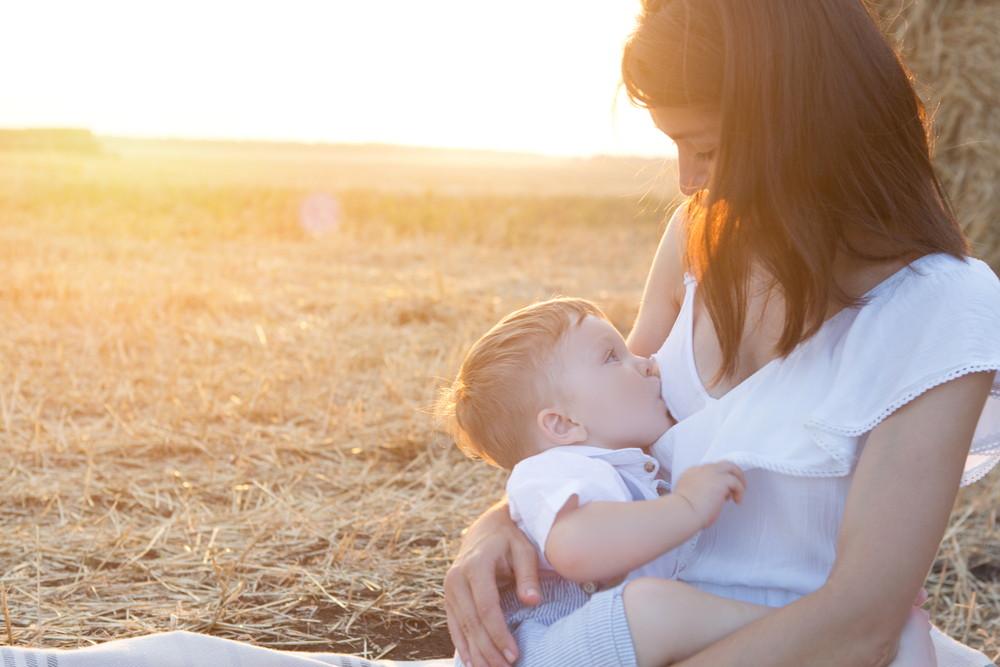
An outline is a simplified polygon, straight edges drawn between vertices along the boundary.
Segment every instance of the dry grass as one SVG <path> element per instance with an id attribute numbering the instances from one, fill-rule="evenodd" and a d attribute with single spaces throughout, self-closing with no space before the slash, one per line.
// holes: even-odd
<path id="1" fill-rule="evenodd" d="M 513 308 L 559 293 L 596 298 L 623 331 L 631 324 L 664 215 L 624 198 L 588 197 L 570 190 L 504 193 L 498 190 L 440 194 L 354 190 L 343 193 L 348 217 L 340 234 L 310 239 L 293 223 L 296 198 L 324 183 L 266 181 L 267 166 L 218 161 L 193 173 L 168 157 L 146 160 L 24 155 L 0 157 L 0 410 L 0 481 L 0 570 L 15 644 L 68 647 L 173 628 L 208 632 L 276 647 L 335 650 L 401 658 L 445 656 L 450 650 L 440 598 L 442 576 L 466 524 L 501 495 L 505 476 L 483 464 L 468 461 L 435 431 L 427 409 L 473 339 Z M 1000 652 L 1000 599 L 996 518 L 1000 478 L 995 474 L 963 493 L 928 586 L 938 624 L 993 656 Z"/>
<path id="2" fill-rule="evenodd" d="M 295 226 L 294 205 L 305 189 L 254 186 L 168 180 L 158 191 L 140 169 L 130 181 L 128 164 L 60 156 L 13 156 L 7 163 L 5 226 L 0 232 L 0 381 L 3 527 L 0 553 L 15 643 L 66 646 L 176 627 L 248 639 L 264 645 L 362 652 L 399 658 L 449 653 L 440 600 L 442 576 L 463 527 L 502 494 L 503 476 L 487 466 L 469 462 L 436 433 L 426 409 L 473 339 L 510 309 L 559 292 L 601 298 L 624 328 L 632 315 L 657 236 L 659 214 L 638 217 L 634 201 L 499 195 L 399 195 L 354 191 L 343 196 L 349 216 L 342 234 L 310 240 Z M 569 214 L 587 205 L 592 221 L 569 234 Z"/>

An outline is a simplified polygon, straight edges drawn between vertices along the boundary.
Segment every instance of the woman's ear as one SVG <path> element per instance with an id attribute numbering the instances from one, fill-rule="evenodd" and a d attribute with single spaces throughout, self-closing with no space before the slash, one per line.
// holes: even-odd
<path id="1" fill-rule="evenodd" d="M 580 443 L 586 441 L 588 436 L 585 426 L 574 421 L 560 409 L 553 407 L 541 409 L 536 417 L 537 425 L 545 440 L 553 445 L 568 445 Z"/>

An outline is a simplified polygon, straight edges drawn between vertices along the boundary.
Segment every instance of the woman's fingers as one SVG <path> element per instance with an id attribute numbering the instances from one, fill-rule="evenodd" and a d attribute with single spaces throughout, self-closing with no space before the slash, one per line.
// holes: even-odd
<path id="1" fill-rule="evenodd" d="M 465 609 L 475 606 L 471 600 L 471 595 L 460 567 L 453 565 L 446 573 L 444 582 L 445 598 L 445 607 L 449 631 L 454 645 L 464 665 L 475 665 L 469 644 L 462 627 L 461 619 L 466 615 Z"/>
<path id="2" fill-rule="evenodd" d="M 480 611 L 489 616 L 488 592 L 483 594 L 482 602 L 477 602 L 471 576 L 463 567 L 453 567 L 446 576 L 446 608 L 449 630 L 463 663 L 475 667 L 510 667 L 508 663 L 495 647 L 492 639 L 483 624 L 487 619 L 480 619 Z M 494 606 L 503 623 L 498 596 Z M 495 582 L 492 586 L 493 596 L 498 594 Z"/>
<path id="3" fill-rule="evenodd" d="M 459 553 L 445 577 L 445 596 L 449 630 L 462 661 L 478 667 L 509 667 L 518 655 L 517 645 L 507 626 L 500 604 L 497 580 L 517 582 L 519 596 L 528 604 L 536 604 L 538 595 L 537 555 L 532 544 L 511 519 L 506 504 L 500 504 L 482 516 L 471 526 Z"/>
<path id="4" fill-rule="evenodd" d="M 469 579 L 476 612 L 475 617 L 467 619 L 469 623 L 463 627 L 468 637 L 471 635 L 479 651 L 484 657 L 490 667 L 506 667 L 517 658 L 517 645 L 507 626 L 501 607 L 496 581 L 491 572 L 488 577 L 484 571 L 476 571 Z"/>
<path id="5" fill-rule="evenodd" d="M 511 547 L 511 557 L 518 596 L 523 603 L 529 605 L 535 605 L 541 602 L 540 587 L 538 579 L 538 554 L 533 545 L 526 541 L 513 543 Z"/>
<path id="6" fill-rule="evenodd" d="M 451 568 L 445 576 L 446 608 L 449 630 L 456 648 L 465 664 L 477 667 L 509 667 L 512 661 L 505 658 L 500 647 L 517 646 L 507 628 L 500 606 L 495 574 L 498 563 L 487 566 L 479 558 L 471 557 Z"/>
<path id="7" fill-rule="evenodd" d="M 446 598 L 445 603 L 445 608 L 449 632 L 454 645 L 463 665 L 472 665 L 473 663 L 470 657 L 469 645 L 466 641 L 464 636 L 457 624 L 455 612 Z"/>

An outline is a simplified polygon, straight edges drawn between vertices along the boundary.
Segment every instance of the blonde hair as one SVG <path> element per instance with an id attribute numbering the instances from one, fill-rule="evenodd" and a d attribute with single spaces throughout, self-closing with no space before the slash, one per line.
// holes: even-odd
<path id="1" fill-rule="evenodd" d="M 546 372 L 552 370 L 551 357 L 563 337 L 589 315 L 607 319 L 596 304 L 580 298 L 555 298 L 520 309 L 506 316 L 472 346 L 453 384 L 443 391 L 437 403 L 437 414 L 462 451 L 473 458 L 481 458 L 496 466 L 509 470 L 526 456 L 526 446 L 534 439 L 533 424 L 544 398 L 541 394 L 547 381 Z"/>

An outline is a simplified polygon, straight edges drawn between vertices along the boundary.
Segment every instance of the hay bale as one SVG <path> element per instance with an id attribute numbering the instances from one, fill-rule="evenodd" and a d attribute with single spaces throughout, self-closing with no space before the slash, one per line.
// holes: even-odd
<path id="1" fill-rule="evenodd" d="M 1000 271 L 1000 186 L 997 181 L 1000 171 L 1000 0 L 875 0 L 875 7 L 882 19 L 883 28 L 900 49 L 904 60 L 912 72 L 933 119 L 936 142 L 935 161 L 947 190 L 952 197 L 957 215 L 972 243 L 974 254 L 989 263 L 995 271 Z"/>

